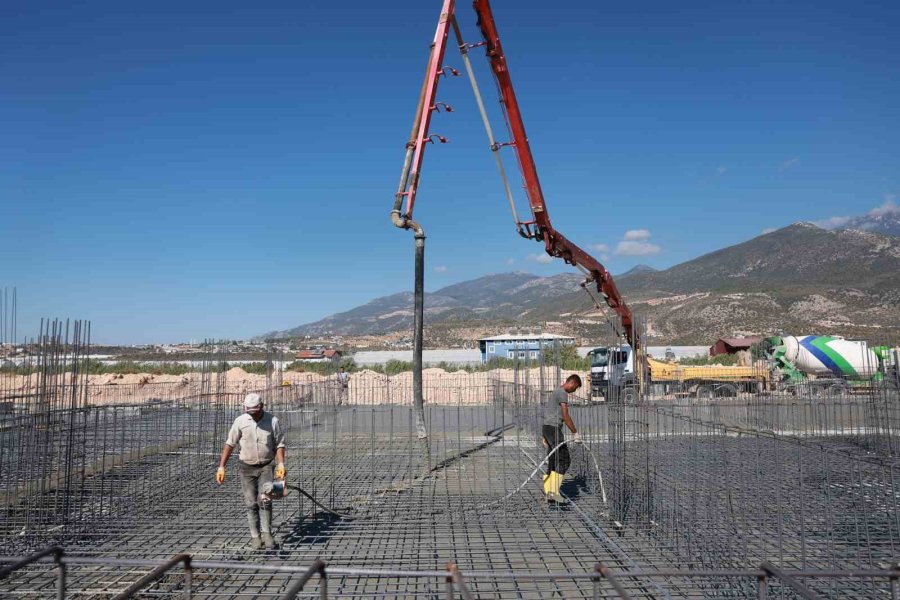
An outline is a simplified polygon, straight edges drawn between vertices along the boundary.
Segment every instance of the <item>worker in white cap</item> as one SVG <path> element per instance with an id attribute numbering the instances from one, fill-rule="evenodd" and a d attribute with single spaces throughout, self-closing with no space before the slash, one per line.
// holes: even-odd
<path id="1" fill-rule="evenodd" d="M 285 460 L 285 438 L 277 418 L 263 410 L 262 397 L 257 393 L 249 393 L 243 401 L 244 413 L 235 419 L 223 448 L 215 480 L 220 486 L 225 480 L 225 466 L 234 448 L 239 444 L 239 473 L 251 536 L 250 544 L 255 549 L 261 549 L 265 544 L 266 549 L 273 549 L 277 547 L 271 533 L 272 507 L 270 498 L 263 493 L 264 487 L 273 482 L 273 478 L 282 480 L 286 477 Z"/>

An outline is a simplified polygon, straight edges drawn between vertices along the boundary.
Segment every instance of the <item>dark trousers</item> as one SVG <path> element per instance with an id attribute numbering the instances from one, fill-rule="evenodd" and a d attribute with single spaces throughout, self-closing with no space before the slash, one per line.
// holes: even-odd
<path id="1" fill-rule="evenodd" d="M 563 443 L 549 458 L 548 465 L 548 469 L 564 475 L 567 471 L 571 463 L 571 458 L 566 444 Z M 542 427 L 542 434 L 543 438 L 548 445 L 547 449 L 548 455 L 559 444 L 565 440 L 561 426 L 556 426 L 544 424 Z"/>
<path id="2" fill-rule="evenodd" d="M 271 461 L 262 465 L 252 466 L 240 462 L 239 471 L 244 503 L 247 513 L 247 518 L 251 536 L 256 537 L 260 536 L 260 530 L 264 533 L 270 533 L 271 527 L 272 503 L 261 500 L 260 495 L 265 484 L 273 481 L 274 465 Z"/>

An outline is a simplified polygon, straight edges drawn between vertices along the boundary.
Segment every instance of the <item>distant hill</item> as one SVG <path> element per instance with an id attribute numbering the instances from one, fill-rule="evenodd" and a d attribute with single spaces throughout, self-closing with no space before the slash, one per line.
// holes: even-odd
<path id="1" fill-rule="evenodd" d="M 489 275 L 449 286 L 425 295 L 425 321 L 516 320 L 529 310 L 549 303 L 554 299 L 580 289 L 579 284 L 583 277 L 576 274 L 561 274 L 550 277 L 540 277 L 529 273 L 514 272 Z M 329 316 L 321 320 L 282 331 L 271 332 L 262 337 L 291 337 L 328 334 L 347 335 L 377 334 L 412 328 L 413 318 L 413 296 L 410 291 L 379 298 L 348 311 Z"/>
<path id="2" fill-rule="evenodd" d="M 857 229 L 826 230 L 809 223 L 798 223 L 660 271 L 641 266 L 615 278 L 627 301 L 647 326 L 651 341 L 670 344 L 704 344 L 737 331 L 749 333 L 834 333 L 849 337 L 888 341 L 900 341 L 900 239 Z M 542 277 L 520 272 L 491 275 L 446 287 L 426 296 L 426 323 L 433 325 L 441 323 L 519 323 L 526 325 L 560 321 L 570 332 L 589 337 L 603 320 L 603 313 L 595 309 L 579 284 L 583 278 L 576 273 Z M 331 334 L 355 335 L 409 330 L 412 325 L 412 294 L 405 293 L 379 298 L 355 309 L 285 331 L 266 334 L 271 337 Z"/>
<path id="3" fill-rule="evenodd" d="M 665 343 L 704 343 L 737 331 L 752 333 L 833 333 L 858 338 L 889 341 L 900 341 L 900 239 L 858 230 L 828 231 L 807 223 L 798 223 L 675 266 L 663 271 L 634 274 L 617 279 L 618 286 L 631 306 L 647 323 L 652 339 Z M 579 293 L 557 299 L 554 307 L 545 307 L 543 314 L 530 314 L 533 319 L 550 318 L 561 313 L 585 314 L 591 305 Z"/>
<path id="4" fill-rule="evenodd" d="M 900 284 L 897 268 L 900 255 L 900 240 L 860 230 L 827 231 L 809 223 L 797 223 L 739 244 L 719 250 L 659 272 L 637 274 L 622 280 L 622 286 L 633 291 L 658 290 L 673 293 L 744 291 L 759 291 L 762 287 L 777 290 L 830 286 L 882 289 Z"/>
<path id="5" fill-rule="evenodd" d="M 622 277 L 644 273 L 649 273 L 656 272 L 659 270 L 648 265 L 640 264 L 627 271 L 615 277 Z"/>

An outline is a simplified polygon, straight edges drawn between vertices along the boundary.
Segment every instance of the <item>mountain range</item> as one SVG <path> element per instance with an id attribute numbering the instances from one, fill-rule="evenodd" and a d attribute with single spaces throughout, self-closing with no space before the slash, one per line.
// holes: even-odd
<path id="1" fill-rule="evenodd" d="M 883 205 L 872 210 L 867 214 L 851 218 L 839 227 L 841 229 L 854 229 L 887 235 L 896 236 L 900 236 L 900 206 L 897 206 L 891 199 Z"/>
<path id="2" fill-rule="evenodd" d="M 876 219 L 871 227 L 827 230 L 809 223 L 798 223 L 659 271 L 642 265 L 616 277 L 617 286 L 646 328 L 651 344 L 709 344 L 719 337 L 744 334 L 838 334 L 853 338 L 896 343 L 900 338 L 900 237 L 873 232 L 877 227 L 889 232 L 900 215 L 887 215 L 896 219 Z M 586 338 L 595 338 L 607 312 L 596 308 L 581 286 L 582 276 L 576 273 L 540 277 L 529 273 L 513 272 L 488 275 L 440 289 L 425 296 L 426 325 L 446 343 L 465 341 L 466 334 L 453 335 L 453 328 L 464 330 L 475 324 L 498 328 L 518 325 L 552 327 Z M 266 338 L 307 336 L 378 334 L 412 330 L 412 293 L 400 293 L 380 298 L 345 312 L 331 315 L 319 321 L 261 336 Z M 872 223 L 872 214 L 861 217 Z"/>

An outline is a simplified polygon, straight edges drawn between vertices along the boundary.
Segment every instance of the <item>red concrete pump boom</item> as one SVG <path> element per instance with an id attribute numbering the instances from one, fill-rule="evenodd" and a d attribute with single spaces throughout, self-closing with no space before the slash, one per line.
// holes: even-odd
<path id="1" fill-rule="evenodd" d="M 446 142 L 446 137 L 428 134 L 432 113 L 451 109 L 442 103 L 435 102 L 440 75 L 457 75 L 458 71 L 443 65 L 449 27 L 454 28 L 464 60 L 469 68 L 467 54 L 469 49 L 483 46 L 500 91 L 500 103 L 513 139 L 503 143 L 492 141 L 491 150 L 496 153 L 504 147 L 511 147 L 516 154 L 532 215 L 532 221 L 520 221 L 513 207 L 513 212 L 519 234 L 524 237 L 542 242 L 547 253 L 581 269 L 587 276 L 587 283 L 595 284 L 606 303 L 619 317 L 626 337 L 633 347 L 637 347 L 632 313 L 619 292 L 610 273 L 601 263 L 555 229 L 552 225 L 532 154 L 497 28 L 488 0 L 474 0 L 473 4 L 483 41 L 476 44 L 463 44 L 454 15 L 454 0 L 445 0 L 432 47 L 411 137 L 407 145 L 407 156 L 392 215 L 395 226 L 415 229 L 419 226 L 411 219 L 425 145 L 437 138 L 440 143 Z M 487 120 L 473 76 L 469 72 L 483 118 Z M 405 211 L 401 213 L 400 208 L 405 197 L 406 201 Z M 489 136 L 493 135 L 487 122 Z"/>

